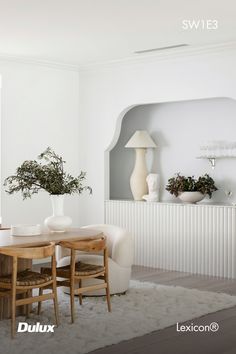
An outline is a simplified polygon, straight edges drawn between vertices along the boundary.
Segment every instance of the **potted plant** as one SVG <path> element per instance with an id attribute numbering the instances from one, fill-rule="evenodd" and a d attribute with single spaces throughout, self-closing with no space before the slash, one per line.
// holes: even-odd
<path id="1" fill-rule="evenodd" d="M 195 203 L 201 201 L 207 194 L 211 198 L 213 192 L 217 190 L 217 188 L 214 181 L 208 174 L 198 177 L 198 179 L 194 178 L 194 176 L 185 177 L 177 173 L 176 175 L 168 180 L 168 184 L 166 186 L 166 190 L 170 192 L 170 194 L 174 195 L 180 198 L 183 202 Z"/>
<path id="2" fill-rule="evenodd" d="M 52 203 L 53 215 L 45 220 L 45 223 L 51 231 L 64 232 L 70 225 L 72 221 L 70 217 L 64 215 L 63 208 L 64 194 L 73 194 L 77 193 L 80 194 L 87 189 L 91 194 L 92 190 L 91 187 L 82 185 L 86 177 L 86 173 L 81 171 L 77 178 L 64 171 L 64 166 L 65 162 L 62 157 L 58 155 L 49 147 L 38 156 L 38 160 L 25 160 L 16 170 L 16 174 L 6 178 L 4 182 L 4 186 L 7 187 L 6 192 L 10 194 L 17 192 L 22 192 L 23 199 L 30 198 L 33 194 L 37 194 L 39 191 L 44 190 L 50 194 Z"/>

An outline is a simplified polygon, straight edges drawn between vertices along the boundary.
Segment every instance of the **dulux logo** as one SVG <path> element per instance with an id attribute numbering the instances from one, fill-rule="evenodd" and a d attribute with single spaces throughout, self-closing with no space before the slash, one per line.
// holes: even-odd
<path id="1" fill-rule="evenodd" d="M 54 333 L 54 329 L 55 325 L 42 325 L 38 322 L 34 325 L 29 325 L 28 323 L 24 322 L 19 322 L 18 326 L 18 330 L 16 331 L 20 332 L 41 333 L 50 332 Z"/>

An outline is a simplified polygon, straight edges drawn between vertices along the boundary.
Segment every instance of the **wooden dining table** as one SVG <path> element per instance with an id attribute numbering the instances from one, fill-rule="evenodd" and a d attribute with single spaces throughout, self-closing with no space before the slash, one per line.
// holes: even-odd
<path id="1" fill-rule="evenodd" d="M 0 230 L 0 248 L 11 247 L 32 247 L 42 245 L 48 242 L 54 242 L 57 246 L 61 240 L 66 240 L 73 241 L 78 240 L 97 239 L 102 235 L 101 231 L 90 229 L 76 228 L 72 228 L 65 232 L 58 232 L 54 233 L 45 231 L 41 235 L 33 236 L 11 236 L 11 230 Z M 11 274 L 12 270 L 12 261 L 11 257 L 7 256 L 0 253 L 0 275 L 6 275 Z M 0 320 L 10 317 L 11 305 L 11 301 L 9 297 L 5 296 L 6 297 L 0 297 Z M 18 264 L 18 272 L 26 269 L 32 268 L 32 261 L 27 259 L 19 259 Z M 20 307 L 18 309 L 18 314 L 22 314 L 24 309 Z"/>

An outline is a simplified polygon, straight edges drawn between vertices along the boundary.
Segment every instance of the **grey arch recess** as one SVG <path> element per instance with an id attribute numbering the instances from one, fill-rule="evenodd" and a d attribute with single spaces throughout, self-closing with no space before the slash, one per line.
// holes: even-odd
<path id="1" fill-rule="evenodd" d="M 182 100 L 170 101 L 148 102 L 139 103 L 131 104 L 121 111 L 116 120 L 116 123 L 113 137 L 109 145 L 105 151 L 104 154 L 104 179 L 105 189 L 104 187 L 105 193 L 105 200 L 109 200 L 110 198 L 110 152 L 114 149 L 118 142 L 120 137 L 122 126 L 122 124 L 128 112 L 134 108 L 141 106 L 148 106 L 160 104 L 177 103 L 195 101 L 199 101 L 211 99 L 230 99 L 236 101 L 236 97 L 230 96 L 208 96 L 206 97 L 196 98 L 192 98 L 187 100 L 183 99 Z"/>

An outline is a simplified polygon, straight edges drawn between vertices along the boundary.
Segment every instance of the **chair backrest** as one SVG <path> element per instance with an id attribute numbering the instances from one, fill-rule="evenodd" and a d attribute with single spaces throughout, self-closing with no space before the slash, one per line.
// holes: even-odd
<path id="1" fill-rule="evenodd" d="M 106 237 L 104 236 L 102 236 L 98 239 L 93 239 L 95 240 L 90 239 L 86 240 L 68 241 L 64 240 L 59 243 L 60 246 L 62 247 L 80 251 L 87 252 L 99 252 L 105 249 L 106 247 Z"/>
<path id="2" fill-rule="evenodd" d="M 117 226 L 105 224 L 94 224 L 96 225 L 91 225 L 83 226 L 82 229 L 84 228 L 87 229 L 95 229 L 95 230 L 103 232 L 103 234 L 106 236 L 107 244 L 109 258 L 110 256 L 112 259 L 113 248 L 114 244 L 119 238 L 123 231 L 123 229 Z"/>
<path id="3" fill-rule="evenodd" d="M 26 259 L 41 259 L 46 258 L 52 256 L 55 252 L 55 243 L 51 242 L 49 242 L 44 244 L 33 247 L 8 247 L 0 248 L 0 254 L 6 255 L 8 256 Z"/>
<path id="4" fill-rule="evenodd" d="M 102 232 L 106 236 L 107 240 L 108 255 L 118 264 L 123 267 L 129 267 L 133 264 L 134 246 L 132 235 L 125 229 L 118 226 L 107 224 L 97 224 L 93 225 L 84 226 L 83 228 L 88 229 L 94 229 Z"/>

